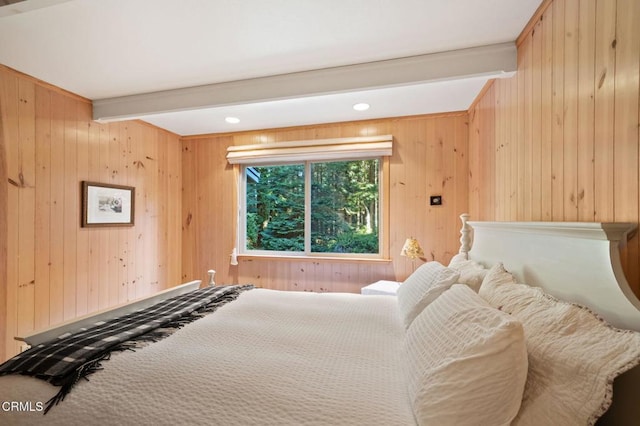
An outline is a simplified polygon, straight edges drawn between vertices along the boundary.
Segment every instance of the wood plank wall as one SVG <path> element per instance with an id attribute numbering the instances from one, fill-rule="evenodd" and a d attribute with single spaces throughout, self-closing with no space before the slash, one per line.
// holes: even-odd
<path id="1" fill-rule="evenodd" d="M 382 279 L 403 280 L 414 270 L 412 262 L 399 255 L 405 238 L 415 236 L 424 248 L 428 258 L 446 262 L 458 251 L 460 222 L 458 216 L 468 210 L 468 161 L 467 156 L 468 134 L 467 112 L 444 115 L 422 116 L 342 123 L 183 138 L 183 178 L 185 190 L 183 196 L 183 280 L 205 279 L 208 268 L 217 270 L 216 283 L 251 283 L 268 288 L 289 290 L 360 292 L 361 286 Z M 394 138 L 394 153 L 390 160 L 390 182 L 389 243 L 391 260 L 387 262 L 241 258 L 238 266 L 229 266 L 229 256 L 235 244 L 237 195 L 235 171 L 225 160 L 227 146 L 283 141 L 377 135 L 392 134 Z M 429 195 L 443 195 L 443 206 L 428 206 Z"/>
<path id="2" fill-rule="evenodd" d="M 0 362 L 5 360 L 5 350 L 6 328 L 5 326 L 7 318 L 6 299 L 7 288 L 6 284 L 7 280 L 7 241 L 6 237 L 8 228 L 7 216 L 8 206 L 7 204 L 8 200 L 7 194 L 8 188 L 6 161 L 2 114 L 2 104 L 0 101 L 0 307 L 4 307 L 0 312 Z"/>
<path id="3" fill-rule="evenodd" d="M 640 21 L 640 2 L 636 0 L 554 0 L 548 2 L 527 33 L 521 36 L 518 48 L 518 72 L 513 78 L 496 80 L 470 111 L 470 182 L 469 207 L 472 218 L 482 220 L 613 221 L 640 222 L 639 150 L 640 52 L 640 33 L 636 23 Z M 626 276 L 636 294 L 640 294 L 640 260 L 639 239 L 637 235 L 630 240 L 622 256 Z"/>
<path id="4" fill-rule="evenodd" d="M 0 147 L 0 160 L 4 166 L 2 153 L 6 153 L 6 173 L 0 168 L 3 185 L 0 198 L 8 181 L 8 203 L 1 203 L 3 209 L 8 208 L 7 215 L 0 209 L 0 227 L 7 218 L 7 232 L 1 232 L 0 256 L 6 243 L 8 254 L 6 280 L 0 276 L 0 303 L 6 292 L 6 303 L 2 303 L 0 361 L 20 350 L 14 336 L 45 327 L 159 291 L 180 283 L 181 255 L 181 170 L 179 137 L 141 122 L 102 124 L 92 121 L 90 102 L 0 65 L 0 103 L 2 110 L 4 145 Z M 136 186 L 135 227 L 80 228 L 81 184 L 84 180 Z"/>

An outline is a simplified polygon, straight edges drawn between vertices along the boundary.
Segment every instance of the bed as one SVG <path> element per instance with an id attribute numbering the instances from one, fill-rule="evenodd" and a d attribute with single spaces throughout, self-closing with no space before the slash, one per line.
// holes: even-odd
<path id="1" fill-rule="evenodd" d="M 640 353 L 640 304 L 622 274 L 618 248 L 636 228 L 632 224 L 469 222 L 464 214 L 460 251 L 448 266 L 428 261 L 401 285 L 398 296 L 289 292 L 256 288 L 242 292 L 236 299 L 189 323 L 165 338 L 132 351 L 117 352 L 86 380 L 80 380 L 62 401 L 43 416 L 43 406 L 58 390 L 43 380 L 16 374 L 0 376 L 0 424 L 218 424 L 222 425 L 275 424 L 359 425 L 486 424 L 565 424 L 629 424 L 640 417 L 636 402 Z M 574 358 L 570 346 L 584 347 L 588 359 Z M 564 381 L 585 391 L 587 398 L 564 385 Z M 532 308 L 539 314 L 534 321 L 526 318 Z M 557 359 L 556 354 L 569 354 L 569 360 Z M 94 319 L 85 318 L 79 326 L 84 327 Z M 554 343 L 547 335 L 560 333 Z M 533 323 L 544 331 L 537 335 Z M 558 331 L 557 324 L 570 324 Z M 562 368 L 578 368 L 568 373 Z"/>

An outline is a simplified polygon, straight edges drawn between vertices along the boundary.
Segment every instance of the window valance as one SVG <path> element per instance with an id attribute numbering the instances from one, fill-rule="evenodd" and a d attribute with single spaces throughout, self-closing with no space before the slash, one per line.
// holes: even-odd
<path id="1" fill-rule="evenodd" d="M 355 159 L 388 156 L 392 156 L 393 135 L 387 135 L 375 136 L 295 141 L 235 146 L 227 147 L 227 159 L 230 164 L 272 164 L 295 161 Z"/>

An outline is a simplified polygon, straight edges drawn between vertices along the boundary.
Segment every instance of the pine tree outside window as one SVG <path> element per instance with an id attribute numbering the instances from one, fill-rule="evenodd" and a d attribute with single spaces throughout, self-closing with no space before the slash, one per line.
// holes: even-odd
<path id="1" fill-rule="evenodd" d="M 384 244 L 386 204 L 385 179 L 384 173 L 388 171 L 388 157 L 391 153 L 391 136 L 368 138 L 352 138 L 335 140 L 294 142 L 229 148 L 227 157 L 230 163 L 239 165 L 238 253 L 246 255 L 337 257 L 382 259 L 389 253 Z"/>
<path id="2" fill-rule="evenodd" d="M 245 252 L 254 251 L 341 254 L 359 254 L 378 255 L 380 251 L 380 159 L 326 162 L 306 162 L 302 164 L 244 167 L 246 212 L 244 230 L 246 243 L 243 248 Z"/>

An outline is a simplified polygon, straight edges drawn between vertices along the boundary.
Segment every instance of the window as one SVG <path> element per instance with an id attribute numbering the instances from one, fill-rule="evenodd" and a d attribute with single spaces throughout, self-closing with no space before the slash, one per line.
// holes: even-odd
<path id="1" fill-rule="evenodd" d="M 385 157 L 391 155 L 391 136 L 368 138 L 357 138 L 294 142 L 229 147 L 227 157 L 230 163 L 239 165 L 239 253 L 244 254 L 382 258 L 387 252 L 383 244 L 384 226 L 384 171 L 389 169 Z"/>
<path id="2" fill-rule="evenodd" d="M 307 161 L 301 164 L 291 164 L 267 166 L 243 166 L 245 210 L 243 232 L 243 252 L 253 251 L 299 253 L 303 254 L 360 255 L 380 255 L 380 158 L 362 160 L 319 162 Z"/>
<path id="3" fill-rule="evenodd" d="M 305 251 L 305 188 L 304 165 L 292 165 L 249 167 L 245 166 L 246 190 L 245 197 L 246 203 L 245 226 L 245 250 L 257 250 L 295 252 Z"/>

